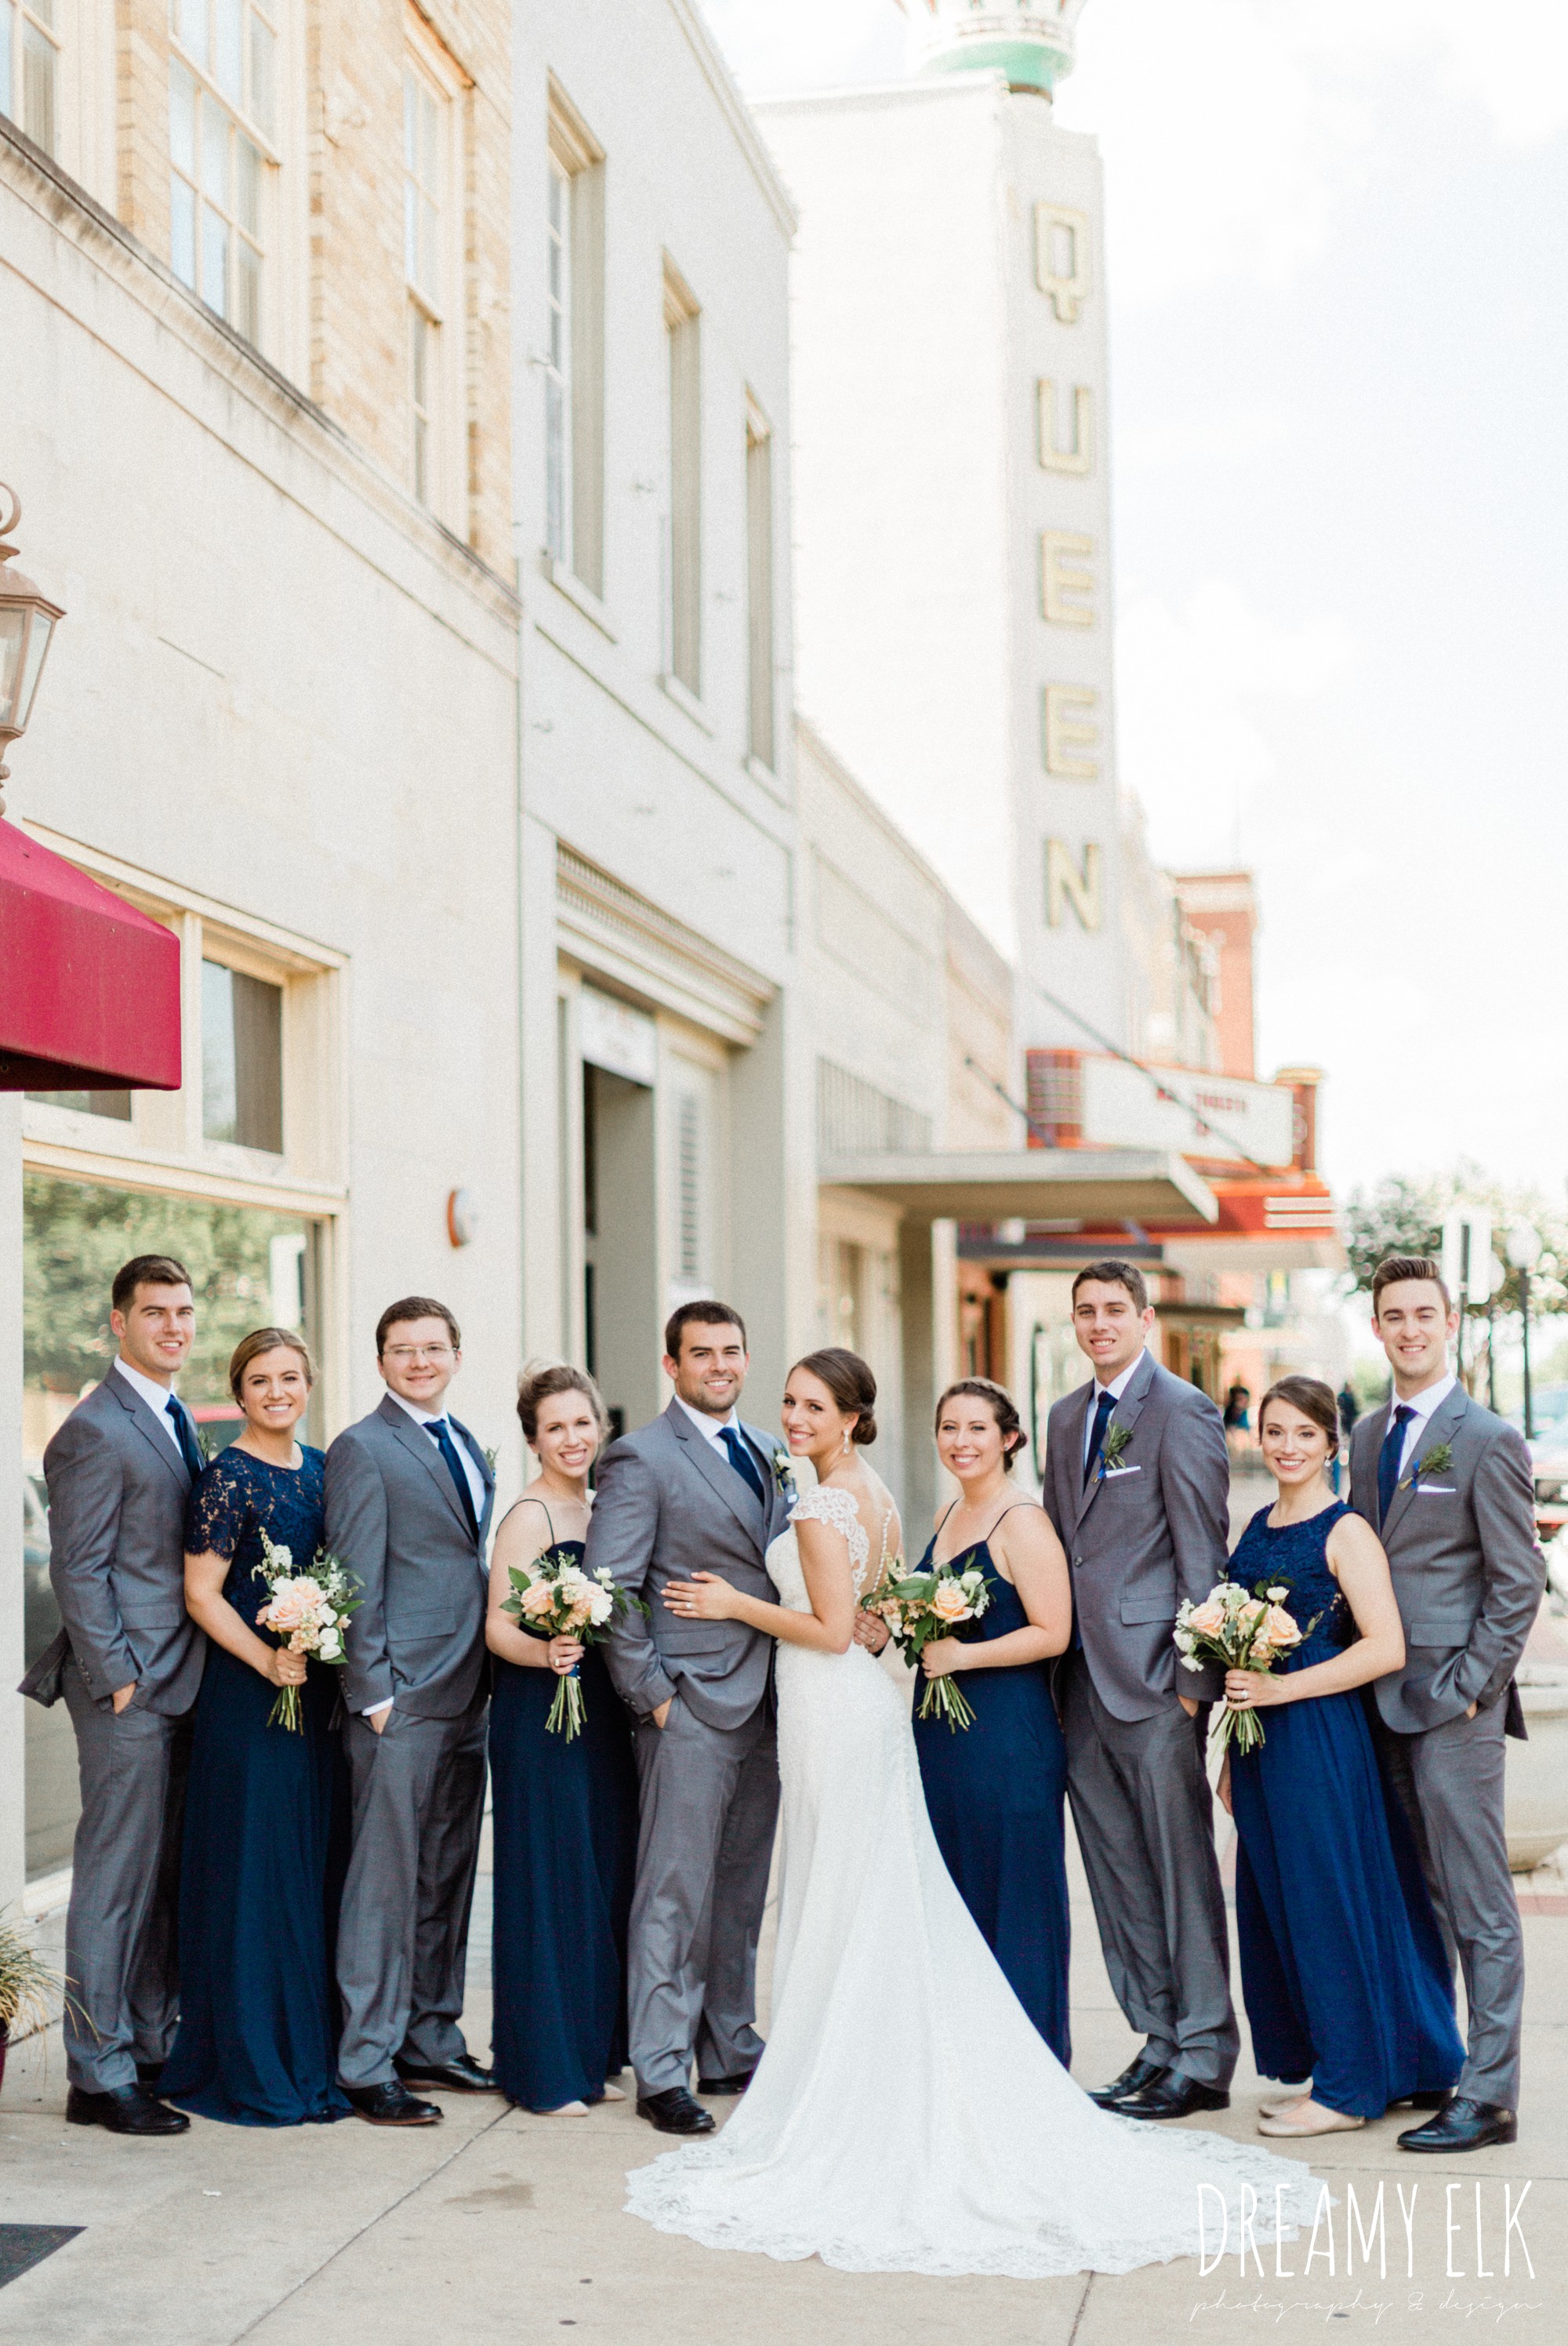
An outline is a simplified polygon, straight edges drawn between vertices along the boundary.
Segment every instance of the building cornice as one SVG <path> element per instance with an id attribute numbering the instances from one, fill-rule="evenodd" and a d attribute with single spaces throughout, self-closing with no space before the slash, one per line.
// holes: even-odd
<path id="1" fill-rule="evenodd" d="M 672 15 L 685 36 L 787 240 L 792 240 L 799 223 L 798 212 L 748 105 L 741 94 L 729 67 L 693 0 L 667 0 Z"/>
<path id="2" fill-rule="evenodd" d="M 585 966 L 733 1043 L 750 1046 L 761 1034 L 764 1014 L 778 990 L 772 983 L 561 842 L 556 843 L 556 918 L 558 947 Z"/>

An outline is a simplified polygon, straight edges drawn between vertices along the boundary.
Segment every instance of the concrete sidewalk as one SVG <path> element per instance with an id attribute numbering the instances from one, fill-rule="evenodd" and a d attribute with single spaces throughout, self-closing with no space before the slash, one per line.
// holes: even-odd
<path id="1" fill-rule="evenodd" d="M 540 2346 L 565 2326 L 616 2346 L 823 2346 L 888 2340 L 899 2346 L 1165 2346 L 1170 2341 L 1303 2337 L 1333 2320 L 1388 2342 L 1494 2334 L 1532 2346 L 1568 2337 L 1568 1912 L 1539 1912 L 1527 1890 L 1526 2103 L 1518 2147 L 1464 2158 L 1417 2160 L 1393 2147 L 1401 2116 L 1330 2140 L 1310 2162 L 1334 2192 L 1332 2270 L 1325 2228 L 1307 2277 L 1305 2239 L 1283 2255 L 1295 2278 L 1277 2278 L 1272 2249 L 1241 2279 L 1235 2252 L 1205 2279 L 1195 2260 L 1115 2279 L 1079 2277 L 1049 2283 L 840 2275 L 817 2265 L 713 2252 L 655 2232 L 621 2212 L 623 2174 L 664 2147 L 625 2104 L 574 2120 L 534 2118 L 487 2096 L 448 2096 L 442 2127 L 403 2134 L 344 2123 L 274 2134 L 195 2122 L 186 2137 L 137 2144 L 64 2125 L 65 2074 L 57 2035 L 15 2050 L 0 2097 L 0 2224 L 80 2225 L 80 2234 L 0 2290 L 0 2340 L 74 2346 L 145 2336 L 163 2346 Z M 1091 2084 L 1116 2073 L 1133 2042 L 1110 1996 L 1081 1875 L 1074 1864 L 1075 2074 Z M 1386 2185 L 1387 2279 L 1357 2254 L 1347 2275 L 1348 2187 L 1369 2224 L 1380 2181 Z M 466 2032 L 478 2051 L 488 2045 L 488 1889 L 482 1876 Z M 1238 2138 L 1252 2138 L 1257 2087 L 1245 2063 L 1230 2112 L 1212 2123 Z M 1521 2225 L 1533 2279 L 1513 2232 L 1511 2276 L 1503 2277 L 1504 2186 L 1515 2208 L 1527 2181 Z M 1417 2187 L 1409 2243 L 1396 2193 Z"/>

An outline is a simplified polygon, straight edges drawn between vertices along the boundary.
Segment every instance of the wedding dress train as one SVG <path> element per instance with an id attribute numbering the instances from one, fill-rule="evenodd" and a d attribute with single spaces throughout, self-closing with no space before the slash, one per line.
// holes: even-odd
<path id="1" fill-rule="evenodd" d="M 1101 2113 L 1061 2066 L 1027 2018 L 951 1880 L 929 1823 L 906 1707 L 891 1678 L 864 1648 L 827 1655 L 781 1643 L 777 1653 L 782 1849 L 779 1930 L 768 2047 L 749 2088 L 719 2134 L 670 2152 L 628 2175 L 627 2211 L 706 2245 L 822 2262 L 845 2270 L 1044 2278 L 1092 2270 L 1110 2274 L 1197 2252 L 1199 2186 L 1223 2193 L 1234 2228 L 1244 2187 L 1257 2193 L 1256 2239 L 1311 2218 L 1319 2188 L 1305 2168 L 1213 2134 L 1170 2129 Z M 864 1593 L 870 1544 L 848 1494 L 821 1486 L 801 1499 L 795 1518 L 820 1517 L 846 1535 L 858 1593 Z M 787 1607 L 810 1609 L 792 1527 L 769 1547 L 769 1570 Z M 1211 2194 L 1207 2219 L 1212 2246 L 1219 2208 Z"/>

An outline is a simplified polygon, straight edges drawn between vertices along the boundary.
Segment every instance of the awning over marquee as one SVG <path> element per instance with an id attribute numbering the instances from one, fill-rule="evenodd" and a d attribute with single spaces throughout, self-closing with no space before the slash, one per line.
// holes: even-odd
<path id="1" fill-rule="evenodd" d="M 30 838 L 12 822 L 0 820 L 0 1090 L 178 1088 L 181 1080 L 180 952 L 177 936 Z"/>
<path id="2" fill-rule="evenodd" d="M 1162 1149 L 1075 1149 L 878 1154 L 823 1159 L 818 1170 L 822 1185 L 855 1189 L 920 1221 L 951 1220 L 979 1224 L 1076 1220 L 1095 1227 L 1128 1222 L 1201 1230 L 1216 1223 L 1219 1209 L 1212 1189 L 1178 1154 Z"/>

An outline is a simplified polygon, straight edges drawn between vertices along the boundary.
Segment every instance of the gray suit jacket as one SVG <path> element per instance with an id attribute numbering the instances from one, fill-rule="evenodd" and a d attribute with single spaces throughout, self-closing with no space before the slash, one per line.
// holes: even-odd
<path id="1" fill-rule="evenodd" d="M 769 1603 L 779 1600 L 764 1562 L 766 1547 L 786 1526 L 795 1494 L 779 1488 L 770 1464 L 777 1446 L 755 1428 L 742 1424 L 764 1486 L 765 1508 L 672 1399 L 664 1414 L 611 1445 L 599 1464 L 585 1562 L 590 1572 L 608 1567 L 617 1584 L 649 1605 L 647 1617 L 629 1606 L 616 1624 L 605 1652 L 612 1680 L 636 1716 L 647 1717 L 677 1692 L 697 1719 L 715 1728 L 736 1728 L 750 1717 L 766 1697 L 773 1647 L 769 1637 L 738 1621 L 707 1622 L 677 1619 L 660 1601 L 665 1586 L 701 1569 L 722 1575 L 738 1587 Z"/>
<path id="2" fill-rule="evenodd" d="M 1056 1403 L 1049 1413 L 1043 1502 L 1068 1556 L 1078 1634 L 1095 1691 L 1113 1716 L 1130 1721 L 1155 1716 L 1178 1693 L 1201 1701 L 1217 1699 L 1224 1690 L 1221 1672 L 1179 1672 L 1172 1632 L 1178 1603 L 1200 1599 L 1227 1576 L 1228 1462 L 1220 1412 L 1197 1388 L 1170 1374 L 1146 1352 L 1109 1419 L 1105 1433 L 1120 1423 L 1130 1431 L 1115 1470 L 1084 1483 L 1083 1451 L 1097 1390 L 1094 1380 Z"/>
<path id="3" fill-rule="evenodd" d="M 484 1627 L 487 1596 L 484 1551 L 494 1507 L 494 1482 L 480 1443 L 454 1416 L 448 1423 L 480 1468 L 485 1498 L 476 1542 L 437 1443 L 388 1393 L 372 1414 L 340 1433 L 328 1449 L 325 1471 L 326 1544 L 359 1581 L 361 1601 L 347 1630 L 344 1698 L 350 1711 L 361 1712 L 391 1698 L 411 1716 L 439 1719 L 462 1715 L 474 1699 L 485 1662 Z"/>
<path id="4" fill-rule="evenodd" d="M 1419 1732 L 1461 1716 L 1472 1701 L 1486 1707 L 1502 1696 L 1508 1698 L 1507 1730 L 1522 1738 L 1523 1716 L 1512 1681 L 1544 1592 L 1545 1566 L 1535 1534 L 1532 1464 L 1523 1436 L 1456 1385 L 1422 1430 L 1412 1464 L 1446 1442 L 1452 1449 L 1451 1465 L 1424 1477 L 1407 1469 L 1380 1528 L 1378 1524 L 1378 1464 L 1393 1401 L 1359 1422 L 1351 1436 L 1351 1501 L 1379 1534 L 1388 1559 L 1408 1643 L 1405 1666 L 1375 1682 L 1376 1703 L 1387 1726 L 1400 1732 Z"/>
<path id="5" fill-rule="evenodd" d="M 44 1461 L 50 1508 L 51 1581 L 65 1627 L 22 1682 L 21 1690 L 46 1706 L 59 1698 L 66 1657 L 75 1656 L 95 1700 L 105 1703 L 121 1686 L 137 1682 L 132 1707 L 178 1717 L 194 1704 L 204 1667 L 206 1643 L 185 1609 L 183 1565 L 185 1512 L 191 1479 L 183 1457 L 148 1404 L 113 1370 L 84 1398 L 48 1443 Z"/>

